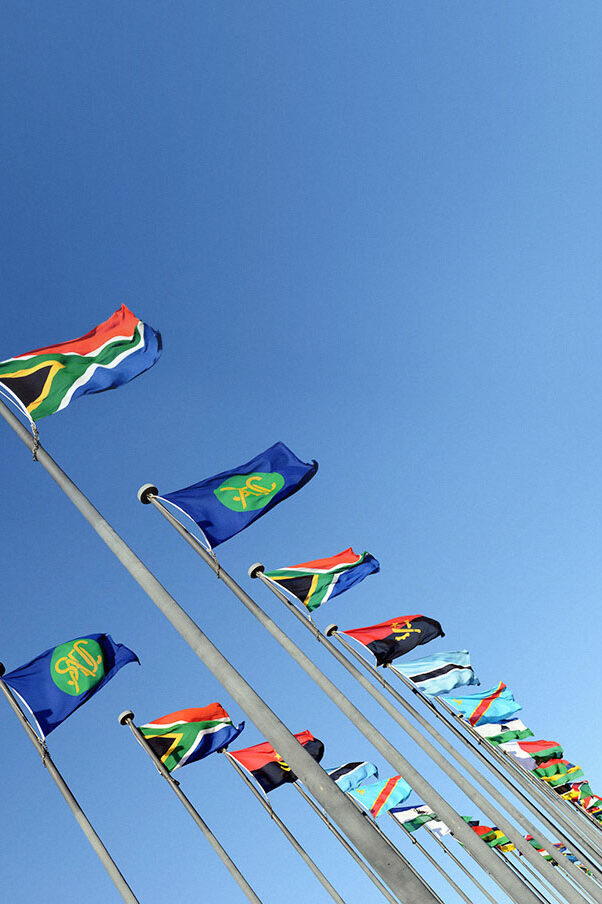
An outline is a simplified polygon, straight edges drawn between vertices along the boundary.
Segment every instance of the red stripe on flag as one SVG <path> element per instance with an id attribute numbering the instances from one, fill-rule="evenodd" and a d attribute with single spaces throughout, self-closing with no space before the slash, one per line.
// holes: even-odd
<path id="1" fill-rule="evenodd" d="M 506 687 L 505 683 L 501 682 L 494 693 L 480 702 L 469 718 L 470 725 L 476 725 L 489 708 L 494 700 L 498 698 Z"/>
<path id="2" fill-rule="evenodd" d="M 325 571 L 333 569 L 341 565 L 358 563 L 361 558 L 361 554 L 356 554 L 351 547 L 335 556 L 289 566 L 289 569 L 326 570 Z"/>
<path id="3" fill-rule="evenodd" d="M 383 789 L 370 809 L 371 814 L 376 817 L 380 812 L 396 785 L 401 776 L 398 775 L 388 780 Z"/>
<path id="4" fill-rule="evenodd" d="M 89 354 L 101 345 L 114 338 L 122 336 L 132 337 L 139 319 L 123 304 L 108 320 L 95 327 L 85 335 L 78 338 L 61 343 L 41 348 L 16 356 L 17 358 L 39 354 L 53 354 L 73 353 L 81 355 Z"/>
<path id="5" fill-rule="evenodd" d="M 178 721 L 189 723 L 211 721 L 222 719 L 229 719 L 228 713 L 225 710 L 219 703 L 213 703 L 201 708 L 196 708 L 186 709 L 169 714 L 159 718 L 148 724 L 156 725 L 167 724 Z"/>

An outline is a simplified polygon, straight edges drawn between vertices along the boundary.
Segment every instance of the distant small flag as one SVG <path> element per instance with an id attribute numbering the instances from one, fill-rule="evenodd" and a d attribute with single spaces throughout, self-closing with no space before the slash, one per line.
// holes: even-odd
<path id="1" fill-rule="evenodd" d="M 502 719 L 506 719 L 522 709 L 521 705 L 516 702 L 512 694 L 504 683 L 500 682 L 496 688 L 469 695 L 451 697 L 447 698 L 448 703 L 456 709 L 474 726 L 490 722 L 498 722 Z"/>
<path id="2" fill-rule="evenodd" d="M 530 835 L 526 835 L 526 839 L 533 848 L 542 856 L 547 860 L 554 862 L 554 857 L 546 850 L 541 846 L 541 844 Z"/>
<path id="3" fill-rule="evenodd" d="M 470 665 L 470 655 L 467 650 L 451 652 L 443 652 L 408 662 L 398 663 L 391 668 L 415 683 L 424 694 L 431 696 L 435 696 L 452 690 L 456 687 L 481 684 Z"/>
<path id="4" fill-rule="evenodd" d="M 551 759 L 539 762 L 537 768 L 532 772 L 553 788 L 561 786 L 567 783 L 572 783 L 584 778 L 584 775 L 580 767 L 569 762 L 568 760 L 559 758 L 551 758 Z"/>
<path id="5" fill-rule="evenodd" d="M 259 455 L 242 465 L 220 473 L 185 488 L 166 494 L 161 498 L 171 503 L 185 513 L 198 525 L 210 545 L 214 547 L 237 534 L 273 508 L 280 502 L 297 492 L 314 476 L 318 468 L 318 462 L 304 463 L 284 443 L 277 442 Z"/>
<path id="6" fill-rule="evenodd" d="M 244 721 L 237 726 L 233 724 L 227 712 L 219 703 L 213 703 L 201 708 L 187 709 L 175 712 L 139 727 L 149 746 L 170 772 L 192 762 L 199 760 L 225 747 L 238 737 L 244 728 Z"/>
<path id="7" fill-rule="evenodd" d="M 26 664 L 4 675 L 3 680 L 23 699 L 35 718 L 43 737 L 45 737 L 95 694 L 125 665 L 131 662 L 139 662 L 137 655 L 124 645 L 115 643 L 108 634 L 92 634 L 82 636 L 48 649 Z"/>
<path id="8" fill-rule="evenodd" d="M 377 625 L 342 631 L 342 633 L 352 637 L 371 651 L 375 657 L 378 665 L 386 665 L 418 646 L 429 642 L 437 637 L 445 635 L 439 622 L 423 615 L 399 616 Z"/>
<path id="9" fill-rule="evenodd" d="M 499 747 L 518 761 L 526 769 L 530 771 L 534 770 L 537 766 L 539 761 L 548 759 L 552 757 L 562 757 L 563 751 L 562 747 L 558 743 L 542 740 L 513 740 L 499 745 Z"/>
<path id="10" fill-rule="evenodd" d="M 503 852 L 507 852 L 516 850 L 514 845 L 501 830 L 496 827 L 490 828 L 481 826 L 472 829 L 477 832 L 480 836 L 490 847 L 495 848 Z"/>
<path id="11" fill-rule="evenodd" d="M 427 823 L 429 823 L 430 830 L 438 830 L 438 834 L 449 834 L 450 830 L 445 824 L 439 821 L 433 810 L 428 805 L 419 805 L 408 807 L 396 807 L 391 809 L 391 813 L 399 823 L 401 823 L 407 831 L 414 832 Z"/>
<path id="12" fill-rule="evenodd" d="M 111 317 L 80 338 L 31 351 L 0 363 L 0 387 L 4 389 L 32 422 L 61 410 L 77 397 L 116 388 L 132 380 L 153 366 L 161 355 L 161 335 L 138 318 L 123 304 Z"/>
<path id="13" fill-rule="evenodd" d="M 295 782 L 297 777 L 290 767 L 267 741 L 248 748 L 228 752 L 252 775 L 267 794 L 283 784 Z M 322 759 L 324 751 L 324 744 L 307 730 L 294 735 L 297 740 L 318 763 Z"/>
<path id="14" fill-rule="evenodd" d="M 533 732 L 528 728 L 524 724 L 520 719 L 510 719 L 509 721 L 497 723 L 487 723 L 475 726 L 477 733 L 486 739 L 492 744 L 496 746 L 510 741 L 534 737 Z"/>
<path id="15" fill-rule="evenodd" d="M 478 820 L 474 820 L 467 816 L 463 816 L 464 821 L 472 828 L 474 832 L 482 838 L 490 847 L 499 849 L 501 851 L 512 851 L 516 849 L 504 833 L 496 827 L 482 826 Z"/>
<path id="16" fill-rule="evenodd" d="M 375 764 L 368 762 L 355 762 L 343 765 L 334 769 L 326 769 L 326 771 L 339 787 L 342 791 L 347 792 L 356 788 L 367 778 L 378 777 L 378 770 Z"/>
<path id="17" fill-rule="evenodd" d="M 411 787 L 399 776 L 395 776 L 387 780 L 371 783 L 348 793 L 375 817 L 397 806 L 408 798 L 412 792 Z"/>
<path id="18" fill-rule="evenodd" d="M 350 548 L 332 557 L 308 562 L 297 565 L 285 567 L 264 573 L 265 577 L 287 591 L 305 605 L 310 612 L 315 610 L 329 599 L 342 593 L 361 581 L 370 574 L 378 572 L 380 568 L 379 562 L 368 553 L 357 554 Z"/>

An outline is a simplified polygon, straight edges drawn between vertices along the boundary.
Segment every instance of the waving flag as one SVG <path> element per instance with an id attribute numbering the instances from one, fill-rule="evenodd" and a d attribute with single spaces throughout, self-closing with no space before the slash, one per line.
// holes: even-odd
<path id="1" fill-rule="evenodd" d="M 481 684 L 470 665 L 470 655 L 467 650 L 460 651 L 439 653 L 416 660 L 396 664 L 392 669 L 407 678 L 419 687 L 426 695 L 433 696 L 451 691 L 456 687 Z"/>
<path id="2" fill-rule="evenodd" d="M 526 839 L 532 847 L 534 847 L 537 852 L 547 860 L 554 862 L 554 857 L 546 850 L 541 846 L 541 844 L 530 835 L 525 835 Z"/>
<path id="3" fill-rule="evenodd" d="M 355 789 L 367 778 L 373 777 L 378 778 L 378 770 L 375 764 L 368 762 L 355 762 L 346 764 L 335 769 L 326 769 L 327 772 L 340 788 L 345 792 Z"/>
<path id="4" fill-rule="evenodd" d="M 473 829 L 490 847 L 498 849 L 503 852 L 514 851 L 515 847 L 504 833 L 496 827 L 490 827 L 478 825 L 470 825 Z"/>
<path id="5" fill-rule="evenodd" d="M 551 759 L 539 762 L 537 768 L 532 772 L 553 788 L 559 787 L 565 784 L 575 782 L 584 778 L 584 774 L 579 766 L 574 765 L 565 759 L 557 758 L 551 758 Z"/>
<path id="6" fill-rule="evenodd" d="M 512 694 L 504 683 L 500 682 L 496 688 L 487 691 L 459 697 L 447 698 L 448 703 L 456 709 L 474 726 L 490 722 L 497 722 L 501 719 L 506 719 L 522 709 L 521 705 L 516 702 Z"/>
<path id="7" fill-rule="evenodd" d="M 450 834 L 451 831 L 447 825 L 440 821 L 432 809 L 426 805 L 419 805 L 411 807 L 396 807 L 391 809 L 391 813 L 397 821 L 401 823 L 407 831 L 414 832 L 427 823 L 429 823 L 430 830 L 435 831 L 440 835 Z"/>
<path id="8" fill-rule="evenodd" d="M 316 461 L 309 463 L 302 462 L 284 443 L 278 442 L 243 465 L 220 473 L 183 489 L 166 494 L 162 498 L 174 505 L 190 517 L 199 526 L 210 545 L 214 547 L 235 535 L 272 509 L 279 503 L 301 489 L 317 472 L 318 466 Z"/>
<path id="9" fill-rule="evenodd" d="M 408 798 L 412 792 L 411 787 L 399 776 L 395 776 L 385 781 L 375 782 L 349 792 L 350 796 L 356 800 L 375 817 L 397 806 Z"/>
<path id="10" fill-rule="evenodd" d="M 295 782 L 297 777 L 290 767 L 267 741 L 248 748 L 229 752 L 244 768 L 252 774 L 264 791 L 268 793 L 283 784 Z M 324 744 L 307 730 L 294 735 L 297 740 L 318 763 L 322 759 L 324 751 Z"/>
<path id="11" fill-rule="evenodd" d="M 225 747 L 239 736 L 244 728 L 244 721 L 237 726 L 233 724 L 227 712 L 219 703 L 213 703 L 203 708 L 187 709 L 175 712 L 138 727 L 152 750 L 170 772 L 192 762 L 199 760 Z"/>
<path id="12" fill-rule="evenodd" d="M 3 679 L 25 702 L 33 714 L 44 738 L 103 687 L 128 662 L 140 662 L 135 653 L 122 644 L 116 644 L 108 634 L 92 634 L 82 636 L 49 649 L 26 664 L 4 675 Z"/>
<path id="13" fill-rule="evenodd" d="M 160 334 L 138 318 L 124 305 L 109 318 L 81 338 L 35 350 L 0 363 L 0 384 L 32 422 L 65 408 L 74 398 L 115 388 L 132 380 L 154 365 L 160 356 L 162 347 Z"/>
<path id="14" fill-rule="evenodd" d="M 374 655 L 379 666 L 389 664 L 398 657 L 409 652 L 417 646 L 424 644 L 444 634 L 440 623 L 431 618 L 421 615 L 411 615 L 398 617 L 376 625 L 343 631 L 341 632 L 351 637 L 368 648 Z"/>
<path id="15" fill-rule="evenodd" d="M 286 567 L 263 573 L 266 577 L 288 592 L 305 605 L 310 612 L 315 610 L 329 599 L 342 593 L 362 580 L 370 574 L 378 572 L 380 568 L 379 562 L 367 552 L 358 555 L 350 548 L 335 556 Z"/>
<path id="16" fill-rule="evenodd" d="M 533 771 L 537 766 L 539 761 L 548 759 L 554 757 L 562 757 L 563 753 L 562 747 L 554 742 L 542 740 L 529 741 L 527 740 L 514 740 L 499 744 L 500 748 L 517 760 L 526 770 Z"/>
<path id="17" fill-rule="evenodd" d="M 512 719 L 508 721 L 500 723 L 486 723 L 474 727 L 477 733 L 494 745 L 498 746 L 506 742 L 518 739 L 523 739 L 534 736 L 532 731 L 524 725 L 520 719 Z"/>

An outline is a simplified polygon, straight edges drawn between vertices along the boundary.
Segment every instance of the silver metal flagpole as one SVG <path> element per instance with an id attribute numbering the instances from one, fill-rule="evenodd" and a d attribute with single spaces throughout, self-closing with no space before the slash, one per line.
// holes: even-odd
<path id="1" fill-rule="evenodd" d="M 389 887 L 416 904 L 433 904 L 437 899 L 426 885 L 399 857 L 395 857 L 370 824 L 362 819 L 349 800 L 298 742 L 284 724 L 208 638 L 74 483 L 4 404 L 0 400 L 0 414 L 30 451 L 36 450 L 37 459 L 117 558 L 199 658 L 253 722 L 261 733 L 283 756 L 297 775 Z"/>
<path id="2" fill-rule="evenodd" d="M 14 697 L 10 689 L 1 678 L 5 671 L 4 665 L 0 663 L 0 689 L 23 726 L 27 735 L 33 744 L 41 759 L 44 766 L 48 771 L 68 805 L 76 820 L 119 892 L 123 900 L 129 904 L 139 904 L 138 900 L 90 822 L 53 761 L 44 742 L 42 742 L 31 726 Z"/>
<path id="3" fill-rule="evenodd" d="M 253 904 L 263 904 L 260 899 L 216 837 L 187 797 L 182 791 L 178 782 L 152 750 L 143 734 L 133 721 L 135 714 L 131 711 L 124 711 L 118 718 L 119 724 L 128 726 L 136 740 L 149 756 L 160 774 L 168 783 L 170 787 L 206 838 L 249 901 Z"/>
<path id="4" fill-rule="evenodd" d="M 373 883 L 390 904 L 399 904 L 398 899 L 393 896 L 386 887 L 361 858 L 353 848 L 331 822 L 327 816 L 297 781 L 292 784 L 298 792 L 319 817 L 322 821 Z"/>
<path id="5" fill-rule="evenodd" d="M 341 652 L 330 639 L 331 634 L 370 672 L 374 671 L 380 683 L 385 682 L 372 666 L 364 660 L 338 632 L 336 625 L 328 626 L 324 635 L 311 620 L 304 616 L 282 591 L 264 576 L 261 562 L 250 566 L 249 575 L 260 579 L 310 631 L 314 636 L 406 732 L 416 740 L 428 754 L 458 786 L 471 799 L 513 840 L 520 852 L 542 873 L 545 867 L 523 837 L 481 793 L 469 783 L 459 771 L 438 752 L 398 710 Z M 405 700 L 399 696 L 399 702 L 426 731 L 503 807 L 515 818 L 530 830 L 528 820 L 489 782 L 433 727 Z M 482 865 L 475 855 L 474 835 L 461 818 L 456 814 L 457 819 L 473 838 L 473 846 L 467 844 L 455 825 L 451 825 L 430 801 L 423 797 L 425 801 L 450 827 L 477 861 Z M 570 902 L 584 900 L 563 877 L 554 875 L 551 880 Z M 422 794 L 409 777 L 404 775 L 416 792 Z M 499 858 L 487 848 L 495 861 L 499 863 Z M 584 884 L 583 878 L 578 876 L 579 883 Z"/>
<path id="6" fill-rule="evenodd" d="M 359 812 L 361 812 L 366 819 L 371 820 L 382 838 L 391 848 L 401 856 L 403 856 L 390 838 L 383 830 L 376 819 L 363 808 L 358 801 L 353 798 L 350 798 L 353 802 Z M 436 898 L 439 904 L 444 904 L 444 903 L 438 894 L 429 886 L 433 894 Z M 414 871 L 417 872 L 409 860 L 407 862 Z"/>
<path id="7" fill-rule="evenodd" d="M 475 885 L 479 890 L 483 896 L 487 898 L 492 904 L 498 904 L 497 900 L 493 897 L 459 859 L 452 852 L 439 837 L 436 831 L 431 830 L 427 822 L 424 826 L 429 835 L 455 864 Z"/>
<path id="8" fill-rule="evenodd" d="M 529 901 L 530 893 L 500 861 L 488 847 L 474 842 L 479 841 L 457 813 L 411 764 L 340 690 L 239 585 L 204 547 L 171 513 L 158 498 L 158 490 L 153 484 L 145 484 L 138 492 L 139 501 L 154 506 L 203 560 L 215 574 L 330 698 L 335 704 L 424 799 L 450 826 L 483 869 L 491 875 L 513 900 L 521 903 Z M 392 707 L 398 722 L 423 750 L 449 775 L 454 775 L 454 781 L 469 789 L 467 793 L 474 798 L 476 791 L 419 732 Z M 583 899 L 574 895 L 570 904 L 582 904 Z M 287 756 L 287 761 L 299 775 Z M 531 848 L 525 856 L 533 854 Z M 397 889 L 387 884 L 397 893 Z"/>
<path id="9" fill-rule="evenodd" d="M 225 750 L 221 750 L 225 757 L 280 830 L 285 836 L 291 845 L 303 860 L 333 900 L 340 904 L 346 904 L 327 878 L 279 816 L 275 812 L 265 797 L 255 786 L 238 761 Z"/>
<path id="10" fill-rule="evenodd" d="M 435 868 L 445 879 L 458 895 L 468 904 L 475 904 L 472 900 L 449 875 L 438 861 L 420 843 L 414 836 L 414 835 L 407 830 L 404 825 L 396 820 L 393 814 L 389 812 L 389 815 L 400 830 L 408 837 L 411 842 Z"/>
<path id="11" fill-rule="evenodd" d="M 549 899 L 546 895 L 550 895 L 560 904 L 562 904 L 562 899 L 551 889 L 540 887 L 544 884 L 541 877 L 534 871 L 530 865 L 520 860 L 522 871 L 518 866 L 511 858 L 506 858 L 502 852 L 499 852 L 498 856 L 504 859 L 512 870 L 518 875 L 520 875 L 523 880 L 539 897 L 543 904 L 549 904 Z M 526 870 L 533 878 L 533 882 L 526 876 L 522 870 Z"/>

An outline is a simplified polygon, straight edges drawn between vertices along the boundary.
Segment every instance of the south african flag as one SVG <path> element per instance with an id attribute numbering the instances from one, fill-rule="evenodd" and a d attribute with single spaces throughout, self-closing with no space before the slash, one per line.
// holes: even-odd
<path id="1" fill-rule="evenodd" d="M 379 571 L 380 567 L 379 562 L 368 553 L 357 554 L 350 548 L 332 557 L 303 563 L 265 572 L 265 576 L 302 602 L 310 612 L 316 609 L 330 598 L 338 595 L 364 579 L 368 575 Z"/>
<path id="2" fill-rule="evenodd" d="M 203 758 L 227 745 L 237 738 L 244 728 L 244 721 L 238 726 L 234 725 L 225 709 L 218 703 L 213 703 L 203 708 L 188 709 L 172 713 L 139 727 L 149 746 L 169 771 Z"/>
<path id="3" fill-rule="evenodd" d="M 111 317 L 80 338 L 31 351 L 0 363 L 0 391 L 4 391 L 32 422 L 63 409 L 74 399 L 80 396 L 115 388 L 132 380 L 151 367 L 159 358 L 162 346 L 160 334 L 136 317 L 126 306 L 122 305 Z"/>

